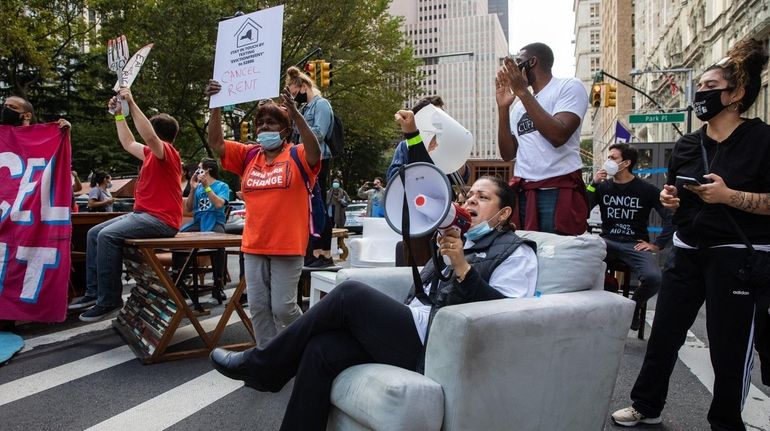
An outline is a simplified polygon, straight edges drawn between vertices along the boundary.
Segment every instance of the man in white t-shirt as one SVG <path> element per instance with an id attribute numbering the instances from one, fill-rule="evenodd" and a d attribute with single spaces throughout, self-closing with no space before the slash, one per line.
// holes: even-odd
<path id="1" fill-rule="evenodd" d="M 551 71 L 554 60 L 552 49 L 541 43 L 532 43 L 522 48 L 514 58 L 506 57 L 504 66 L 498 71 L 496 79 L 496 97 L 499 115 L 498 144 L 502 158 L 506 161 L 516 158 L 511 186 L 518 191 L 517 226 L 525 229 L 569 235 L 579 235 L 587 229 L 587 201 L 581 173 L 582 161 L 579 153 L 580 143 L 580 127 L 588 105 L 588 95 L 581 81 L 575 78 L 554 78 Z"/>

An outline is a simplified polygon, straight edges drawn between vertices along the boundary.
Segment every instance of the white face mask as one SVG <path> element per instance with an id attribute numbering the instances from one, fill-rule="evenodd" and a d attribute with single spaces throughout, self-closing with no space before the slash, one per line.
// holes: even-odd
<path id="1" fill-rule="evenodd" d="M 611 160 L 606 160 L 603 166 L 603 169 L 607 172 L 608 176 L 614 176 L 619 170 L 619 166 L 615 161 Z"/>

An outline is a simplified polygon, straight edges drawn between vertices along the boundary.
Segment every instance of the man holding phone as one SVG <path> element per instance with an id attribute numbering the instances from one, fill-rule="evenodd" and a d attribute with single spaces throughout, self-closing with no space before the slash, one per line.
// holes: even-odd
<path id="1" fill-rule="evenodd" d="M 592 183 L 587 188 L 590 209 L 598 204 L 601 212 L 602 226 L 601 236 L 605 241 L 607 248 L 607 260 L 619 260 L 628 265 L 637 276 L 640 284 L 635 290 L 632 298 L 637 304 L 630 328 L 638 331 L 644 316 L 640 315 L 641 305 L 658 292 L 662 277 L 660 268 L 653 253 L 661 250 L 673 236 L 674 229 L 671 223 L 671 212 L 663 207 L 658 198 L 660 190 L 637 177 L 631 172 L 638 159 L 638 151 L 631 145 L 624 143 L 610 145 L 608 157 L 603 167 L 595 173 Z M 649 234 L 647 228 L 650 212 L 654 209 L 663 219 L 663 230 L 654 242 L 649 242 Z"/>
<path id="2" fill-rule="evenodd" d="M 506 58 L 504 66 L 498 71 L 496 79 L 496 98 L 499 116 L 498 145 L 503 161 L 516 160 L 511 185 L 518 194 L 517 204 L 512 220 L 519 228 L 568 235 L 579 235 L 587 230 L 587 206 L 581 170 L 582 164 L 579 152 L 580 142 L 580 127 L 588 105 L 588 95 L 581 81 L 575 78 L 554 78 L 551 71 L 554 61 L 553 51 L 546 45 L 538 42 L 524 46 L 514 58 Z"/>

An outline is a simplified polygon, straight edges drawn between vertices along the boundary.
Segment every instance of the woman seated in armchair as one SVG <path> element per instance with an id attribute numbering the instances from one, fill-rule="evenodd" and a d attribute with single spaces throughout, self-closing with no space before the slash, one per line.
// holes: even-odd
<path id="1" fill-rule="evenodd" d="M 471 227 L 463 240 L 457 230 L 448 230 L 438 241 L 439 253 L 450 260 L 453 273 L 447 282 L 440 281 L 431 261 L 421 272 L 422 285 L 420 290 L 413 290 L 404 304 L 360 282 L 348 281 L 341 283 L 318 303 L 262 347 L 239 352 L 216 349 L 210 354 L 214 368 L 229 378 L 244 381 L 246 385 L 260 391 L 278 392 L 294 377 L 294 386 L 282 423 L 281 430 L 312 429 L 325 430 L 330 407 L 330 392 L 335 377 L 348 367 L 365 363 L 382 363 L 417 371 L 421 364 L 432 315 L 441 307 L 458 303 L 533 296 L 537 279 L 537 261 L 534 244 L 517 237 L 509 221 L 516 196 L 505 182 L 495 177 L 482 177 L 474 183 L 463 206 L 471 216 Z M 417 136 L 411 112 L 400 110 L 402 130 L 409 136 Z"/>

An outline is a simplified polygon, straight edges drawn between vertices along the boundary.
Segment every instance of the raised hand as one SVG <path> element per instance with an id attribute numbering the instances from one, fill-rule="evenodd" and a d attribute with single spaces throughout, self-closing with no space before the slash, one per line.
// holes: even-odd
<path id="1" fill-rule="evenodd" d="M 206 88 L 204 92 L 205 97 L 210 97 L 220 92 L 221 90 L 221 86 L 218 82 L 218 81 L 211 79 L 208 83 Z"/>
<path id="2" fill-rule="evenodd" d="M 497 73 L 495 80 L 496 90 L 496 100 L 498 107 L 507 109 L 512 105 L 515 100 L 515 96 L 511 90 L 511 83 L 505 68 L 500 68 Z"/>
<path id="3" fill-rule="evenodd" d="M 504 61 L 505 69 L 507 73 L 505 74 L 509 77 L 511 89 L 515 95 L 520 96 L 525 92 L 526 92 L 529 85 L 525 71 L 519 68 L 512 58 L 506 57 Z"/>
<path id="4" fill-rule="evenodd" d="M 394 115 L 395 119 L 399 124 L 403 133 L 412 133 L 417 131 L 416 125 L 413 112 L 409 110 L 399 110 Z"/>

